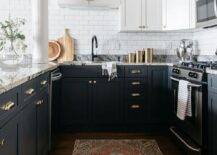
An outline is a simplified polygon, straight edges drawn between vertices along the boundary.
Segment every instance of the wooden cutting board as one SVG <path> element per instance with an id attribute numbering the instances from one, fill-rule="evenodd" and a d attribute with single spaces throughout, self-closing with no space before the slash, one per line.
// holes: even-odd
<path id="1" fill-rule="evenodd" d="M 75 56 L 75 52 L 74 39 L 70 36 L 69 29 L 65 29 L 65 33 L 63 37 L 59 38 L 58 41 L 60 44 L 62 49 L 61 52 L 59 59 L 58 57 L 58 62 L 73 61 L 74 61 Z"/>

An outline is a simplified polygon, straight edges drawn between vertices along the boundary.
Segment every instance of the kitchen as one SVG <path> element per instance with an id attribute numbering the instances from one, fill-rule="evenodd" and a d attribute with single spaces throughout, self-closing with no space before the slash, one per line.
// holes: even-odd
<path id="1" fill-rule="evenodd" d="M 184 154 L 213 155 L 217 154 L 216 116 L 217 72 L 217 41 L 217 4 L 216 0 L 78 0 L 0 0 L 0 131 L 0 155 L 53 155 L 108 154 L 163 155 Z"/>

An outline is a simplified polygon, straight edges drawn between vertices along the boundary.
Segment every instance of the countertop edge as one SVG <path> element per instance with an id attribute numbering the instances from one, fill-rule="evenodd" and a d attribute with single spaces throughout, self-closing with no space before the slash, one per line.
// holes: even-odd
<path id="1" fill-rule="evenodd" d="M 77 62 L 70 62 L 66 63 L 57 63 L 39 64 L 33 64 L 33 67 L 32 67 L 34 70 L 34 67 L 38 69 L 39 70 L 33 73 L 27 73 L 27 75 L 22 75 L 19 79 L 14 81 L 15 82 L 8 82 L 8 84 L 4 84 L 4 80 L 3 82 L 0 75 L 0 95 L 25 83 L 49 71 L 51 71 L 55 69 L 60 66 L 65 66 L 69 65 L 76 66 L 89 66 L 100 65 L 103 63 L 95 63 L 82 65 Z M 148 66 L 173 66 L 173 63 L 117 63 L 117 65 L 126 66 L 143 66 L 141 65 Z M 17 71 L 13 72 L 16 73 L 16 72 Z M 31 71 L 31 68 L 30 69 Z"/>
<path id="2" fill-rule="evenodd" d="M 47 72 L 51 71 L 55 69 L 60 65 L 57 64 L 43 64 L 48 66 L 44 67 L 46 68 L 38 69 L 40 70 L 36 72 L 31 74 L 25 75 L 19 79 L 13 82 L 9 83 L 5 85 L 0 83 L 0 95 L 23 84 L 26 82 L 27 82 Z M 37 66 L 44 65 L 42 64 L 38 64 L 40 65 L 35 65 Z M 2 80 L 1 78 L 0 76 L 0 80 Z"/>

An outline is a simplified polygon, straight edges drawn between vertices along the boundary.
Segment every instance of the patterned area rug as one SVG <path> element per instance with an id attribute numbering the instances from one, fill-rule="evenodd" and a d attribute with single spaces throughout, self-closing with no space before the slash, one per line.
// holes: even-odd
<path id="1" fill-rule="evenodd" d="M 142 139 L 140 140 L 76 140 L 74 148 L 73 155 L 163 155 L 158 146 L 157 142 L 154 140 L 148 140 Z"/>

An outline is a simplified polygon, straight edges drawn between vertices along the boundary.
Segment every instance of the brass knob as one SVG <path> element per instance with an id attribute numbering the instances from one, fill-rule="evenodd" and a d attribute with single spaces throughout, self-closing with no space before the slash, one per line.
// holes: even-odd
<path id="1" fill-rule="evenodd" d="M 3 139 L 0 141 L 0 145 L 1 147 L 4 146 L 5 142 L 5 139 Z"/>
<path id="2" fill-rule="evenodd" d="M 139 82 L 132 82 L 132 85 L 138 85 L 142 84 L 138 81 Z"/>
<path id="3" fill-rule="evenodd" d="M 45 80 L 43 81 L 41 81 L 41 85 L 46 85 L 47 83 L 47 81 Z"/>
<path id="4" fill-rule="evenodd" d="M 28 89 L 25 93 L 27 95 L 32 95 L 33 94 L 35 90 L 32 88 Z"/>
<path id="5" fill-rule="evenodd" d="M 137 74 L 141 73 L 141 70 L 132 70 L 131 73 L 133 74 Z"/>
<path id="6" fill-rule="evenodd" d="M 92 81 L 89 81 L 89 84 L 92 84 Z"/>
<path id="7" fill-rule="evenodd" d="M 11 101 L 10 101 L 6 103 L 1 107 L 2 110 L 7 111 L 11 110 L 15 105 L 15 103 Z"/>
<path id="8" fill-rule="evenodd" d="M 141 95 L 138 93 L 132 93 L 131 96 L 135 97 L 139 97 Z"/>
<path id="9" fill-rule="evenodd" d="M 92 83 L 96 84 L 98 82 L 95 81 Z"/>
<path id="10" fill-rule="evenodd" d="M 42 105 L 44 102 L 43 100 L 39 100 L 36 104 L 38 106 Z"/>
<path id="11" fill-rule="evenodd" d="M 140 107 L 140 105 L 138 105 L 134 104 L 136 105 L 131 105 L 131 109 L 139 109 Z"/>

